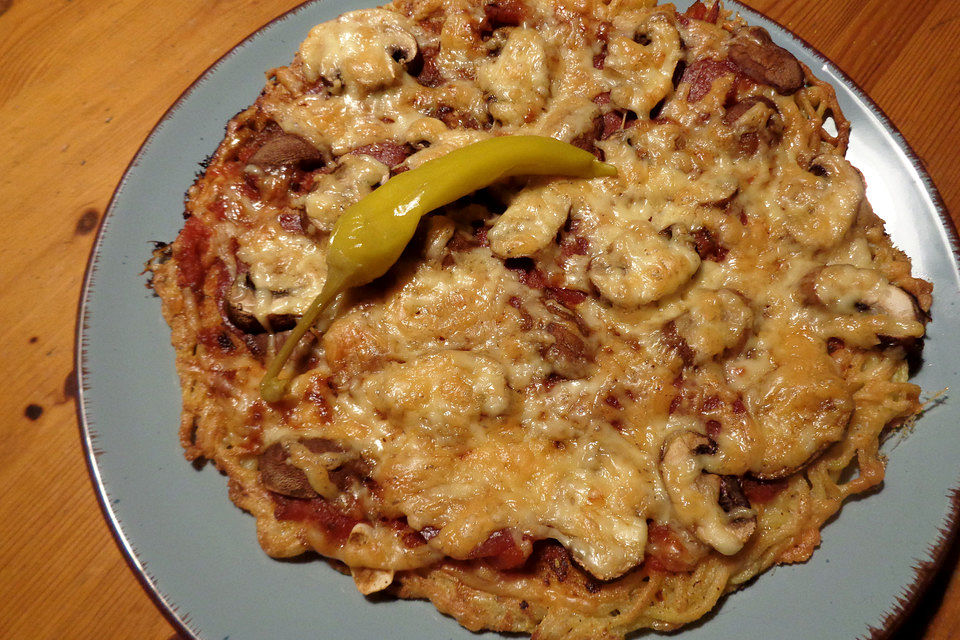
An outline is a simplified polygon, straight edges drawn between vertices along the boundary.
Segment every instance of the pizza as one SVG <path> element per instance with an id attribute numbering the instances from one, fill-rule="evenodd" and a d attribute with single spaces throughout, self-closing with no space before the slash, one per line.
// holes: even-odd
<path id="1" fill-rule="evenodd" d="M 259 99 L 228 122 L 225 137 L 186 196 L 185 223 L 175 241 L 156 250 L 148 268 L 171 330 L 184 403 L 179 435 L 188 460 L 210 459 L 228 478 L 229 499 L 256 518 L 258 539 L 266 554 L 283 559 L 314 550 L 353 578 L 360 592 L 428 599 L 467 628 L 528 633 L 539 639 L 619 638 L 636 629 L 674 630 L 712 611 L 719 599 L 775 564 L 805 562 L 819 544 L 821 528 L 846 499 L 877 486 L 885 476 L 881 439 L 920 411 L 919 388 L 907 381 L 921 348 L 933 291 L 893 244 L 865 198 L 864 177 L 844 158 L 850 132 L 832 89 L 767 34 L 715 4 L 696 3 L 686 11 L 639 0 L 398 0 L 384 7 L 348 12 L 311 30 L 288 66 L 272 69 Z M 341 215 L 394 177 L 485 139 L 523 135 L 554 137 L 616 167 L 615 177 L 523 176 L 495 181 L 424 216 L 397 263 L 383 277 L 343 292 L 294 345 L 282 398 L 267 402 L 259 391 L 268 365 L 325 284 L 329 237 Z"/>

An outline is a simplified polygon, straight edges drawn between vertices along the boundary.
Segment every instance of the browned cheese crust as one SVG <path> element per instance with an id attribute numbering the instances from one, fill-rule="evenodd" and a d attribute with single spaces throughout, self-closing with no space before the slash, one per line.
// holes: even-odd
<path id="1" fill-rule="evenodd" d="M 908 360 L 921 349 L 932 287 L 911 275 L 909 259 L 893 246 L 865 199 L 862 175 L 844 159 L 849 130 L 831 89 L 760 30 L 715 7 L 698 3 L 684 14 L 640 0 L 399 0 L 388 7 L 346 14 L 311 31 L 290 66 L 272 70 L 260 99 L 229 122 L 225 138 L 187 197 L 184 230 L 149 265 L 171 332 L 184 397 L 180 438 L 189 460 L 208 459 L 229 476 L 229 498 L 256 517 L 259 540 L 267 554 L 284 558 L 312 550 L 346 565 L 363 593 L 388 589 L 403 598 L 428 598 L 468 628 L 527 632 L 538 638 L 620 638 L 635 628 L 675 629 L 708 613 L 720 597 L 776 563 L 803 562 L 819 543 L 821 527 L 847 497 L 875 487 L 884 477 L 881 436 L 919 411 L 919 389 L 908 382 Z M 472 142 L 511 133 L 552 136 L 590 151 L 618 168 L 619 176 L 590 180 L 534 178 L 501 182 L 427 216 L 398 264 L 383 278 L 343 296 L 299 345 L 289 368 L 290 390 L 281 402 L 265 403 L 257 392 L 266 364 L 324 283 L 326 240 L 339 213 L 391 177 Z"/>

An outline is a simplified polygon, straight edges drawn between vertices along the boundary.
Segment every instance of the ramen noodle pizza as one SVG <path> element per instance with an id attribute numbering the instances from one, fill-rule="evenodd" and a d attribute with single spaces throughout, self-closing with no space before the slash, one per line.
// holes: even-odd
<path id="1" fill-rule="evenodd" d="M 156 252 L 149 268 L 171 330 L 184 401 L 180 435 L 188 460 L 209 459 L 227 475 L 230 499 L 256 518 L 259 543 L 274 558 L 317 551 L 351 574 L 360 592 L 428 599 L 467 628 L 530 633 L 537 639 L 620 638 L 636 628 L 675 629 L 708 613 L 721 597 L 775 564 L 804 562 L 819 544 L 821 528 L 845 500 L 882 482 L 885 462 L 877 447 L 885 432 L 917 414 L 919 389 L 906 380 L 922 344 L 932 286 L 912 276 L 910 260 L 893 245 L 866 200 L 863 176 L 844 158 L 850 129 L 831 89 L 766 33 L 713 4 L 696 3 L 685 12 L 639 0 L 398 0 L 387 7 L 350 12 L 312 29 L 289 66 L 273 69 L 258 101 L 230 121 L 223 141 L 188 194 L 184 226 L 174 242 Z M 395 251 L 379 270 L 334 288 L 344 227 L 365 262 Z M 421 207 L 403 234 L 389 216 Z"/>

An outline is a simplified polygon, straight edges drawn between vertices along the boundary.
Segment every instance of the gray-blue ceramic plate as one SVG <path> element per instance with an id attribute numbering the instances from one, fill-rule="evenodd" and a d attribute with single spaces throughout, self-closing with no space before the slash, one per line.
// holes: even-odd
<path id="1" fill-rule="evenodd" d="M 225 478 L 209 467 L 197 471 L 183 459 L 176 435 L 181 401 L 168 330 L 140 272 L 155 240 L 171 241 L 182 224 L 183 195 L 202 161 L 219 143 L 226 120 L 257 97 L 265 69 L 287 63 L 311 26 L 349 10 L 373 5 L 369 0 L 317 1 L 305 4 L 258 31 L 209 69 L 166 114 L 137 154 L 118 187 L 104 221 L 89 264 L 78 324 L 79 414 L 91 472 L 107 518 L 121 547 L 149 593 L 182 633 L 200 638 L 477 638 L 424 602 L 365 600 L 351 582 L 321 561 L 283 562 L 269 559 L 257 545 L 253 518 L 233 506 L 227 498 Z M 888 441 L 885 449 L 890 459 L 886 483 L 877 494 L 849 503 L 823 531 L 823 545 L 806 565 L 779 567 L 723 601 L 718 611 L 682 633 L 684 640 L 715 638 L 866 638 L 889 629 L 918 592 L 922 577 L 939 558 L 956 521 L 952 489 L 958 485 L 960 404 L 950 398 L 927 412 L 908 438 Z M 865 95 L 828 61 L 783 29 L 747 9 L 741 11 L 750 22 L 766 26 L 776 40 L 836 87 L 841 107 L 854 126 L 848 156 L 867 178 L 868 196 L 898 246 L 914 259 L 915 273 L 935 283 L 935 300 L 923 367 L 915 379 L 927 392 L 960 387 L 960 308 L 960 285 L 953 230 L 934 188 L 901 136 Z"/>

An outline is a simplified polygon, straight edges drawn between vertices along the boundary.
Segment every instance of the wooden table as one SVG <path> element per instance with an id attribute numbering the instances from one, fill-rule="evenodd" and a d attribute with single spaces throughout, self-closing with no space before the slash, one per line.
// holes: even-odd
<path id="1" fill-rule="evenodd" d="M 0 461 L 0 638 L 170 638 L 175 632 L 139 586 L 108 531 L 87 474 L 75 416 L 73 366 L 75 318 L 85 265 L 104 209 L 129 160 L 162 114 L 199 73 L 248 33 L 297 4 L 299 0 L 169 0 L 163 3 L 152 0 L 0 0 L 0 120 L 4 133 L 0 156 L 0 190 L 2 213 L 0 268 L 0 346 L 6 375 L 0 388 L 2 423 Z M 894 121 L 926 165 L 956 221 L 960 212 L 960 162 L 955 158 L 960 138 L 960 1 L 954 0 L 747 0 L 749 4 L 784 24 L 832 59 L 871 95 Z M 896 638 L 946 638 L 960 636 L 960 567 L 954 546 L 928 592 Z"/>

